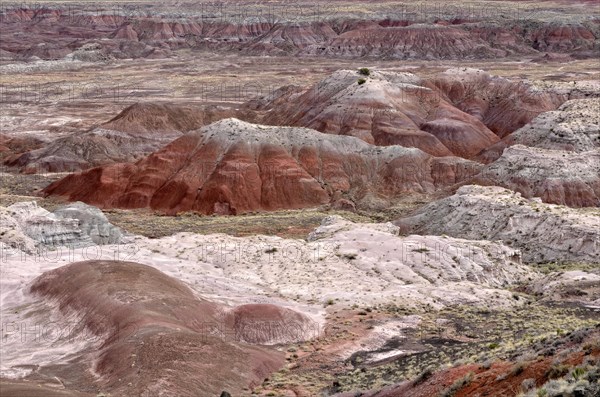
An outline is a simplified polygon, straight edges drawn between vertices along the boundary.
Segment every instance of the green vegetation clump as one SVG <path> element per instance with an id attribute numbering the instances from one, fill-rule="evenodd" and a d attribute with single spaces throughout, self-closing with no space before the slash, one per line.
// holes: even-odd
<path id="1" fill-rule="evenodd" d="M 371 73 L 369 69 L 367 68 L 361 68 L 358 70 L 359 74 L 366 76 L 370 76 L 370 72 Z"/>
<path id="2" fill-rule="evenodd" d="M 545 274 L 549 274 L 555 272 L 560 272 L 576 270 L 587 271 L 592 271 L 597 270 L 597 265 L 590 263 L 564 263 L 551 262 L 547 263 L 537 264 L 532 265 L 533 268 L 540 272 Z"/>
<path id="3" fill-rule="evenodd" d="M 361 85 L 365 83 L 366 81 L 366 79 L 360 78 L 360 80 L 359 78 L 357 82 L 359 86 L 360 85 Z"/>

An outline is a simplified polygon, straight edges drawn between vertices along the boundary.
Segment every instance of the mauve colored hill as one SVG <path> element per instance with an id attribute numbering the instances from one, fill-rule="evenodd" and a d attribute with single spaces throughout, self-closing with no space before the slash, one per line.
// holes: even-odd
<path id="1" fill-rule="evenodd" d="M 454 156 L 473 158 L 483 151 L 499 142 L 500 138 L 525 124 L 542 112 L 555 109 L 566 99 L 565 95 L 536 90 L 521 83 L 492 75 L 477 69 L 462 68 L 452 69 L 429 78 L 422 78 L 410 73 L 401 73 L 369 71 L 362 75 L 359 71 L 341 70 L 308 88 L 284 87 L 265 97 L 250 101 L 246 105 L 246 109 L 264 112 L 259 122 L 271 125 L 291 125 L 311 128 L 325 133 L 354 136 L 374 145 L 399 145 L 418 148 L 434 156 Z"/>
<path id="2" fill-rule="evenodd" d="M 80 318 L 78 332 L 94 335 L 102 341 L 97 349 L 83 350 L 74 354 L 71 366 L 76 369 L 66 375 L 70 384 L 86 383 L 85 368 L 99 375 L 95 385 L 102 390 L 110 389 L 116 395 L 152 395 L 155 390 L 169 385 L 169 395 L 178 396 L 219 395 L 224 389 L 239 395 L 245 388 L 258 385 L 272 372 L 282 367 L 285 361 L 282 353 L 272 348 L 252 344 L 294 343 L 304 336 L 297 331 L 310 322 L 306 316 L 285 308 L 266 304 L 247 305 L 231 308 L 198 298 L 185 284 L 149 266 L 131 262 L 109 261 L 88 261 L 73 263 L 44 273 L 33 281 L 29 292 L 47 301 L 63 314 Z M 272 324 L 272 329 L 278 331 L 271 335 L 261 326 L 267 323 Z M 213 334 L 216 329 L 228 336 Z"/>

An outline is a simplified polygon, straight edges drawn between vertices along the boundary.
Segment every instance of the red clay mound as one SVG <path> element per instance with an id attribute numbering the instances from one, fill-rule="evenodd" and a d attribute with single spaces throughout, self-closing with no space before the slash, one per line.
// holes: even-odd
<path id="1" fill-rule="evenodd" d="M 407 193 L 431 193 L 465 180 L 479 171 L 480 164 L 454 157 L 434 158 L 419 150 L 397 146 L 375 147 L 355 138 L 323 134 L 310 129 L 283 127 L 269 127 L 247 123 L 234 119 L 226 119 L 184 136 L 139 162 L 102 167 L 69 176 L 47 187 L 44 192 L 49 195 L 57 195 L 107 208 L 151 208 L 171 214 L 190 210 L 208 214 L 237 214 L 250 211 L 304 208 L 329 204 L 341 198 L 368 205 L 370 199 L 389 200 Z"/>
<path id="2" fill-rule="evenodd" d="M 282 344 L 291 343 L 298 341 L 311 339 L 317 335 L 319 330 L 316 328 L 316 324 L 305 316 L 297 312 L 269 304 L 251 304 L 235 307 L 232 312 L 228 314 L 227 321 L 227 325 L 235 331 L 236 339 L 244 342 L 256 344 L 271 344 L 278 343 Z"/>
<path id="3" fill-rule="evenodd" d="M 568 99 L 566 95 L 539 90 L 524 83 L 490 75 L 484 71 L 467 68 L 457 68 L 446 71 L 428 80 L 430 85 L 437 88 L 448 102 L 457 108 L 475 117 L 501 138 L 506 136 L 529 122 L 541 113 L 556 109 Z"/>
<path id="4" fill-rule="evenodd" d="M 437 89 L 428 87 L 426 81 L 412 74 L 370 71 L 368 76 L 355 71 L 340 70 L 304 91 L 289 89 L 277 92 L 269 98 L 250 102 L 247 107 L 264 111 L 263 123 L 271 125 L 293 125 L 315 129 L 323 133 L 354 136 L 374 145 L 399 145 L 418 148 L 434 156 L 458 156 L 468 158 L 499 141 L 498 137 L 475 117 L 453 106 Z"/>
<path id="5" fill-rule="evenodd" d="M 309 328 L 309 320 L 298 313 L 271 305 L 252 305 L 239 307 L 230 313 L 227 308 L 198 298 L 187 286 L 151 267 L 131 262 L 105 261 L 89 261 L 75 263 L 44 273 L 33 282 L 30 291 L 56 304 L 64 314 L 79 316 L 87 330 L 104 339 L 100 350 L 89 353 L 82 352 L 81 362 L 93 363 L 93 370 L 101 376 L 94 385 L 115 395 L 217 396 L 224 390 L 238 394 L 245 388 L 258 385 L 272 372 L 278 369 L 284 362 L 282 354 L 266 348 L 252 346 L 243 340 L 261 343 L 276 343 L 280 340 L 297 341 L 296 335 L 290 335 L 284 327 L 275 335 L 264 330 L 264 323 L 275 327 L 289 320 L 302 327 Z M 87 379 L 68 379 L 73 384 L 85 386 Z M 228 327 L 232 319 L 238 328 Z M 78 368 L 71 376 L 85 371 Z"/>
<path id="6" fill-rule="evenodd" d="M 31 136 L 10 137 L 0 133 L 0 161 L 5 162 L 11 162 L 21 154 L 38 148 L 42 146 L 43 142 L 36 138 Z"/>

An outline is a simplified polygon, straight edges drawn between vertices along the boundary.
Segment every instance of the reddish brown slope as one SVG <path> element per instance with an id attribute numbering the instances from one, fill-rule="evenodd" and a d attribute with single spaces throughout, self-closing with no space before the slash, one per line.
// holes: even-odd
<path id="1" fill-rule="evenodd" d="M 567 100 L 567 96 L 539 90 L 523 82 L 510 80 L 492 75 L 480 70 L 465 68 L 457 68 L 446 71 L 428 80 L 430 86 L 437 88 L 450 104 L 472 116 L 480 121 L 501 138 L 506 136 L 529 122 L 542 112 L 554 110 Z"/>
<path id="2" fill-rule="evenodd" d="M 164 148 L 137 162 L 96 168 L 79 174 L 73 174 L 47 187 L 46 194 L 63 196 L 71 200 L 79 200 L 106 208 L 151 208 L 171 213 L 190 210 L 206 213 L 235 214 L 251 211 L 313 207 L 334 202 L 342 197 L 369 207 L 370 200 L 390 200 L 408 192 L 427 193 L 450 186 L 476 174 L 480 168 L 479 164 L 453 157 L 435 158 L 419 150 L 394 146 L 378 148 L 354 138 L 322 134 L 314 130 L 284 127 L 269 127 L 247 123 L 234 119 L 225 119 L 178 139 Z"/>

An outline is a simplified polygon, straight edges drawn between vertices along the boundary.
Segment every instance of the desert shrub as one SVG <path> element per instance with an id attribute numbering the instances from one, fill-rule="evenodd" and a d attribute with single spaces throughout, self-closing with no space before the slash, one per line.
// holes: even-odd
<path id="1" fill-rule="evenodd" d="M 517 376 L 524 372 L 527 366 L 527 364 L 523 362 L 519 362 L 521 363 L 518 363 L 511 369 L 510 374 L 512 376 Z"/>
<path id="2" fill-rule="evenodd" d="M 546 373 L 546 377 L 549 379 L 556 379 L 565 376 L 568 372 L 569 371 L 569 367 L 565 365 L 561 364 L 553 364 L 548 370 Z"/>
<path id="3" fill-rule="evenodd" d="M 363 78 L 359 78 L 361 79 L 357 79 L 359 80 L 357 81 L 358 85 L 361 85 L 365 83 L 366 81 L 367 80 Z"/>
<path id="4" fill-rule="evenodd" d="M 535 379 L 531 378 L 528 378 L 523 381 L 521 385 L 522 390 L 525 392 L 529 391 L 535 388 L 536 384 L 536 383 Z"/>
<path id="5" fill-rule="evenodd" d="M 493 364 L 493 361 L 490 359 L 487 360 L 480 364 L 480 369 L 482 369 L 487 370 L 491 368 Z"/>
<path id="6" fill-rule="evenodd" d="M 426 253 L 431 251 L 427 248 L 423 247 L 421 248 L 417 248 L 412 250 L 412 252 L 422 253 Z"/>
<path id="7" fill-rule="evenodd" d="M 413 382 L 413 385 L 417 385 L 421 384 L 431 377 L 433 374 L 433 372 L 431 368 L 427 368 L 421 372 L 415 379 Z"/>
<path id="8" fill-rule="evenodd" d="M 359 74 L 366 76 L 370 76 L 370 72 L 371 73 L 369 69 L 365 67 L 358 69 Z"/>

